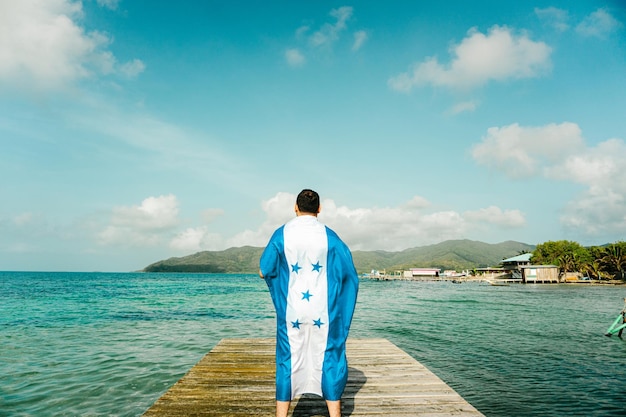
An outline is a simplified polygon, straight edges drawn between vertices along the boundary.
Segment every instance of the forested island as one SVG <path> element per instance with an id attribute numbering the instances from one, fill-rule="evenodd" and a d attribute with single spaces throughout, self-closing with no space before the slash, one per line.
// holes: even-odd
<path id="1" fill-rule="evenodd" d="M 498 264 L 500 260 L 517 254 L 534 250 L 534 246 L 514 241 L 510 241 L 493 244 L 468 240 L 449 240 L 437 244 L 413 248 L 395 252 L 387 251 L 353 251 L 353 257 L 356 269 L 360 273 L 369 272 L 373 269 L 380 270 L 400 270 L 423 266 L 438 268 L 445 270 L 470 270 L 474 268 L 487 267 Z M 246 246 L 219 251 L 203 251 L 188 256 L 171 258 L 156 262 L 144 268 L 144 272 L 190 272 L 213 273 L 257 273 L 259 260 L 263 248 Z"/>
<path id="2" fill-rule="evenodd" d="M 497 267 L 503 259 L 525 253 L 532 253 L 531 264 L 557 265 L 561 273 L 576 272 L 596 280 L 625 279 L 626 261 L 626 242 L 620 242 L 599 246 L 585 247 L 576 242 L 564 240 L 544 242 L 536 246 L 514 241 L 509 241 L 493 244 L 469 240 L 450 240 L 436 244 L 413 248 L 395 252 L 385 251 L 353 251 L 353 257 L 356 269 L 359 274 L 377 270 L 404 270 L 415 267 L 425 267 L 438 268 L 442 270 L 473 271 L 477 268 Z M 257 273 L 262 247 L 245 246 L 221 251 L 203 251 L 188 256 L 171 258 L 153 263 L 144 268 L 143 272 L 218 273 Z"/>

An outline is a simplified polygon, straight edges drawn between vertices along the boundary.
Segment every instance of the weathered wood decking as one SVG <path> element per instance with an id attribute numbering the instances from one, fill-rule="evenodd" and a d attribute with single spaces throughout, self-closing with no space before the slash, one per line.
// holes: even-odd
<path id="1" fill-rule="evenodd" d="M 275 412 L 275 399 L 274 361 L 275 345 L 273 339 L 224 339 L 148 409 L 143 416 L 273 416 Z M 375 416 L 483 416 L 478 411 L 434 374 L 387 339 L 348 339 L 347 349 L 349 368 L 349 378 L 342 400 L 342 411 L 344 416 L 360 417 Z M 305 395 L 291 403 L 292 416 L 328 416 L 324 400 L 316 396 Z"/>

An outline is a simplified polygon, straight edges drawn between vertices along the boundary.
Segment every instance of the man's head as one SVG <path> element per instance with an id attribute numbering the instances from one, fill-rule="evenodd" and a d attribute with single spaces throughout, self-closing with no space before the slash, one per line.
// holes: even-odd
<path id="1" fill-rule="evenodd" d="M 308 189 L 304 189 L 298 194 L 296 201 L 296 213 L 301 214 L 311 214 L 316 216 L 320 210 L 320 202 L 318 193 L 312 190 Z"/>

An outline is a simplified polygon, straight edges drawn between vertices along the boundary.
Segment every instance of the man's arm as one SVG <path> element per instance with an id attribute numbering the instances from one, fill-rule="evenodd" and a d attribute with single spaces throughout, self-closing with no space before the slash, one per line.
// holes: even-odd
<path id="1" fill-rule="evenodd" d="M 259 262 L 259 275 L 261 279 L 274 278 L 278 275 L 279 260 L 283 241 L 282 235 L 283 226 L 276 230 L 270 239 L 261 256 Z"/>

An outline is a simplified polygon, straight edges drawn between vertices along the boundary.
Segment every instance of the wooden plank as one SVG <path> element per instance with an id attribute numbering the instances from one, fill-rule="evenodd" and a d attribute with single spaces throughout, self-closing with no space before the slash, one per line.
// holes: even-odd
<path id="1" fill-rule="evenodd" d="M 174 385 L 145 412 L 145 417 L 168 416 L 270 416 L 275 414 L 275 344 L 273 339 L 240 338 L 236 339 L 223 339 L 182 378 Z M 349 368 L 348 382 L 342 400 L 342 412 L 344 416 L 360 417 L 379 416 L 416 416 L 436 417 L 455 416 L 483 416 L 480 412 L 423 365 L 386 339 L 371 338 L 367 339 L 349 339 L 347 345 Z M 304 395 L 292 402 L 291 416 L 328 416 L 324 400 L 314 395 Z"/>

